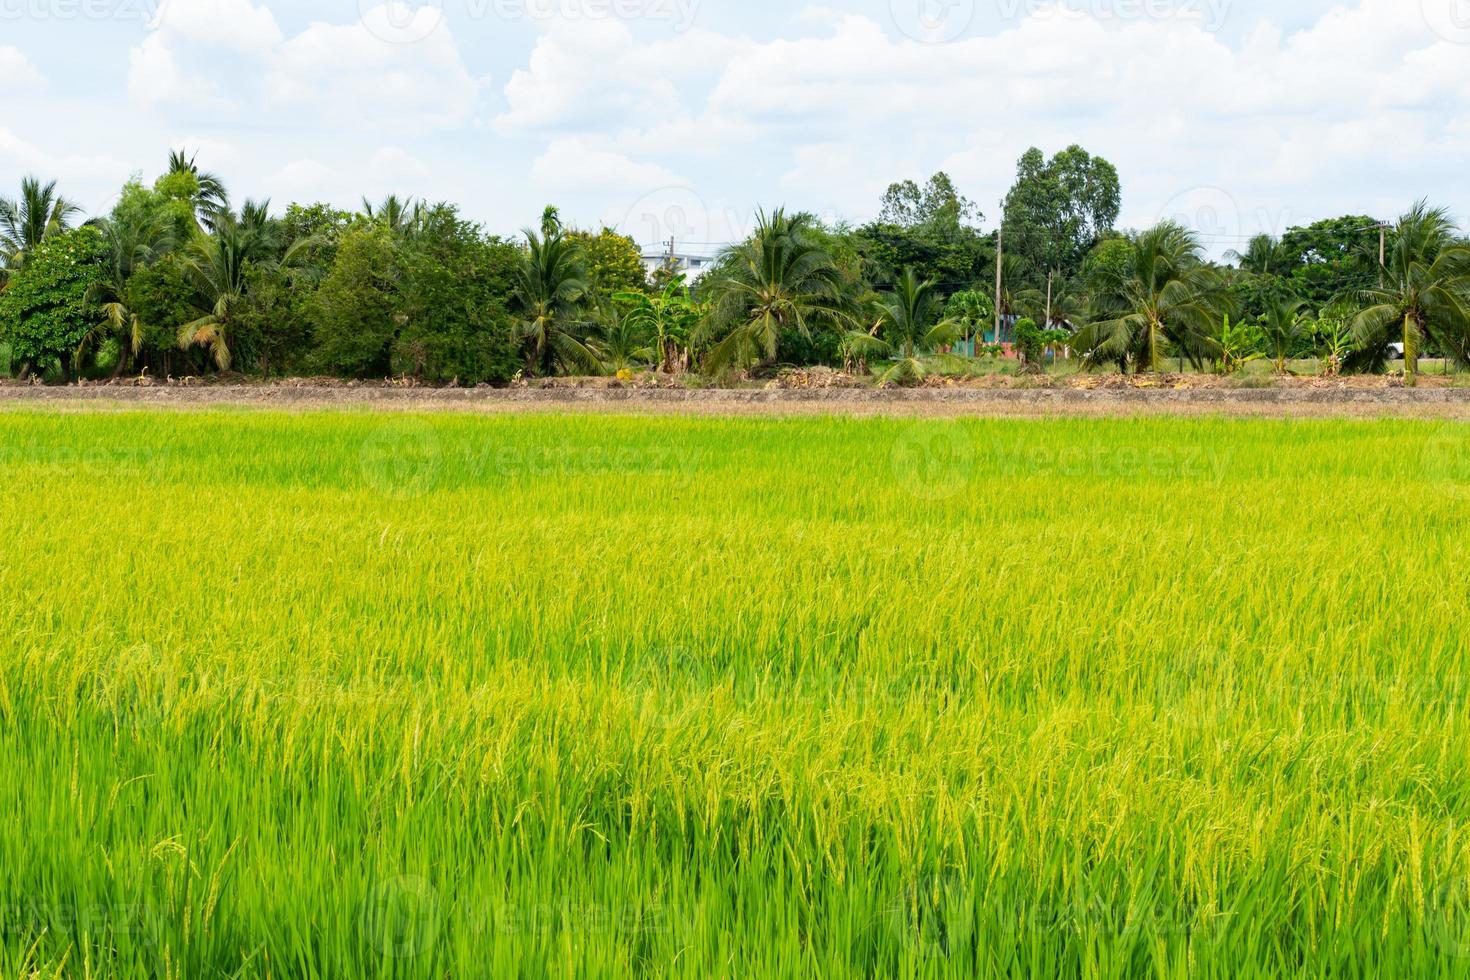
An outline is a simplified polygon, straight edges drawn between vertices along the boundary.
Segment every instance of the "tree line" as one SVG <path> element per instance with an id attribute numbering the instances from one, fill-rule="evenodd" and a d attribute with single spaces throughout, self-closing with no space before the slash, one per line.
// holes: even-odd
<path id="1" fill-rule="evenodd" d="M 314 374 L 363 379 L 408 376 L 435 383 L 500 384 L 519 376 L 700 372 L 714 377 L 758 374 L 786 365 L 831 365 L 896 384 L 973 368 L 974 359 L 1011 353 L 1034 370 L 1047 350 L 1066 350 L 1086 368 L 1149 372 L 1174 361 L 1225 372 L 1265 357 L 1283 374 L 1300 358 L 1314 358 L 1325 372 L 1386 371 L 1398 357 L 1411 384 L 1423 353 L 1470 365 L 1470 247 L 1443 210 L 1419 203 L 1394 223 L 1350 215 L 1255 239 L 1221 263 L 1209 260 L 1198 234 L 1170 220 L 1140 231 L 1119 231 L 1120 181 L 1113 165 L 1075 145 L 1051 157 L 1028 150 L 991 231 L 981 231 L 986 217 L 945 174 L 891 185 L 875 221 L 856 227 L 781 209 L 760 213 L 748 238 L 725 248 L 694 290 L 672 266 L 647 275 L 637 243 L 611 229 L 568 228 L 554 207 L 517 237 L 492 235 L 447 204 L 392 196 L 354 210 L 293 203 L 278 214 L 266 200 L 233 205 L 225 183 L 184 152 L 173 152 L 160 178 L 129 180 L 109 213 L 86 221 L 53 183 L 27 177 L 16 199 L 0 199 L 0 349 L 14 375 L 66 381 L 79 377 Z"/>

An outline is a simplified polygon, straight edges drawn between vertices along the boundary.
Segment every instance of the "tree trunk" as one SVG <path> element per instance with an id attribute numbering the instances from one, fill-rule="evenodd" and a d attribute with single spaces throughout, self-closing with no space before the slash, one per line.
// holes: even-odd
<path id="1" fill-rule="evenodd" d="M 1409 387 L 1417 386 L 1419 355 L 1417 325 L 1411 315 L 1406 315 L 1403 324 L 1405 372 L 1405 384 Z"/>
<path id="2" fill-rule="evenodd" d="M 29 380 L 33 370 L 33 365 L 30 360 L 26 360 L 21 363 L 20 373 L 16 376 L 18 381 L 25 382 Z"/>
<path id="3" fill-rule="evenodd" d="M 122 375 L 128 364 L 132 359 L 128 342 L 125 338 L 119 348 L 119 352 L 117 361 L 109 378 L 109 382 L 115 382 Z"/>

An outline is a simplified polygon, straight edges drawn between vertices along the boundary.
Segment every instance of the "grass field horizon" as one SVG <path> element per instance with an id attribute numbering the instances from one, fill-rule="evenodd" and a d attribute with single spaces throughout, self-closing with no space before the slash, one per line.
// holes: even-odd
<path id="1" fill-rule="evenodd" d="M 999 420 L 214 411 L 0 411 L 0 515 L 16 540 L 0 563 L 0 758 L 0 976 L 337 977 L 347 976 L 1470 977 L 1470 591 L 1463 572 L 1470 513 L 1470 426 L 1448 422 L 1183 418 Z"/>

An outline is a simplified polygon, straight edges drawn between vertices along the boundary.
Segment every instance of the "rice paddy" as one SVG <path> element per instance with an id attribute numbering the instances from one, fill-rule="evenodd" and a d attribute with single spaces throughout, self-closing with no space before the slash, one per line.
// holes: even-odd
<path id="1" fill-rule="evenodd" d="M 0 412 L 0 611 L 0 977 L 1470 977 L 1470 579 L 1470 429 L 1432 422 L 1183 419 L 939 420 L 120 412 Z"/>

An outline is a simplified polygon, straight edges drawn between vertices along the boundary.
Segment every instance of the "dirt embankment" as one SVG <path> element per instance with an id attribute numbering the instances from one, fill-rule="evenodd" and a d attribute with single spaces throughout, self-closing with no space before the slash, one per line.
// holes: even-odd
<path id="1" fill-rule="evenodd" d="M 600 411 L 676 414 L 781 414 L 1069 416 L 1144 415 L 1148 414 L 1301 417 L 1417 417 L 1470 419 L 1470 388 L 1453 387 L 1444 379 L 1426 377 L 1420 388 L 1408 389 L 1392 378 L 1308 379 L 1270 380 L 1262 386 L 1246 386 L 1223 379 L 1192 376 L 1129 377 L 1085 375 L 1062 380 L 1043 378 L 985 378 L 963 383 L 936 382 L 918 388 L 878 389 L 838 377 L 784 376 L 762 387 L 691 388 L 670 380 L 625 384 L 607 379 L 566 379 L 500 388 L 438 388 L 391 382 L 367 384 L 313 379 L 266 383 L 138 383 L 59 386 L 0 384 L 0 405 L 76 409 L 250 407 L 289 410 L 332 408 L 465 412 Z"/>

